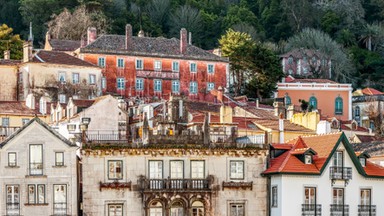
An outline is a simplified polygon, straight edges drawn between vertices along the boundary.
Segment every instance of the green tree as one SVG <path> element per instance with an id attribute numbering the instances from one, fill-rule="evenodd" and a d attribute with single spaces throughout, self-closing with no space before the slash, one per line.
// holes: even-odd
<path id="1" fill-rule="evenodd" d="M 201 37 L 201 27 L 202 21 L 201 17 L 200 12 L 197 8 L 194 8 L 189 5 L 183 5 L 176 9 L 176 11 L 170 15 L 170 21 L 169 19 L 170 29 L 170 35 L 179 37 L 179 33 L 181 28 L 186 28 L 187 30 L 188 31 L 193 33 L 193 38 L 197 41 L 202 38 Z"/>
<path id="2" fill-rule="evenodd" d="M 383 43 L 384 41 L 384 28 L 381 24 L 377 23 L 373 23 L 375 24 L 366 24 L 365 29 L 364 27 L 363 33 L 360 38 L 360 39 L 364 44 L 365 46 L 369 51 L 376 50 L 376 49 L 378 45 Z"/>
<path id="3" fill-rule="evenodd" d="M 14 35 L 13 33 L 13 29 L 9 27 L 5 24 L 0 25 L 0 58 L 4 58 L 4 51 L 6 50 L 10 50 L 10 54 L 11 54 L 10 58 L 13 59 L 21 59 L 22 57 L 22 49 L 23 43 L 18 34 Z"/>
<path id="4" fill-rule="evenodd" d="M 260 24 L 258 19 L 253 12 L 249 10 L 246 6 L 240 5 L 231 5 L 228 10 L 227 14 L 226 15 L 223 19 L 223 29 L 225 29 L 232 28 L 235 24 L 242 23 L 246 23 L 251 25 L 254 26 L 257 31 L 262 31 L 262 28 Z"/>

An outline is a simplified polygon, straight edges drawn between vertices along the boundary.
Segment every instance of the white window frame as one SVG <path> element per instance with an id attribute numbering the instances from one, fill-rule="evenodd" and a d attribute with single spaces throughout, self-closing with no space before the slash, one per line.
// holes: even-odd
<path id="1" fill-rule="evenodd" d="M 106 77 L 102 77 L 102 81 L 101 85 L 102 89 L 106 89 L 107 87 L 107 82 Z"/>
<path id="2" fill-rule="evenodd" d="M 89 84 L 92 85 L 96 84 L 96 75 L 94 74 L 89 74 Z"/>
<path id="3" fill-rule="evenodd" d="M 120 203 L 113 203 L 107 204 L 108 208 L 107 206 L 108 216 L 123 216 L 124 214 L 124 204 Z M 119 209 L 121 210 L 118 210 Z"/>
<path id="4" fill-rule="evenodd" d="M 117 58 L 117 62 L 116 60 L 117 64 L 117 67 L 120 68 L 125 68 L 125 65 L 124 58 Z"/>
<path id="5" fill-rule="evenodd" d="M 304 204 L 309 205 L 313 205 L 317 203 L 317 188 L 312 186 L 308 186 L 304 187 Z"/>
<path id="6" fill-rule="evenodd" d="M 9 127 L 10 125 L 10 118 L 8 117 L 2 117 L 2 127 Z"/>
<path id="7" fill-rule="evenodd" d="M 43 175 L 44 159 L 43 152 L 44 154 L 44 149 L 42 144 L 30 144 L 29 147 L 29 170 L 30 168 L 29 174 L 32 175 Z M 34 152 L 32 151 L 37 151 L 40 150 L 40 152 Z"/>
<path id="8" fill-rule="evenodd" d="M 360 191 L 360 205 L 370 205 L 368 206 L 372 205 L 372 190 L 369 188 L 361 188 Z"/>
<path id="9" fill-rule="evenodd" d="M 107 162 L 108 176 L 107 176 L 109 180 L 118 180 L 123 179 L 123 161 L 121 160 L 108 160 Z"/>
<path id="10" fill-rule="evenodd" d="M 124 90 L 125 88 L 125 78 L 123 77 L 117 77 L 116 82 L 116 86 L 117 90 Z"/>
<path id="11" fill-rule="evenodd" d="M 215 71 L 215 65 L 213 64 L 207 64 L 207 73 L 209 74 L 213 74 Z M 211 66 L 211 70 L 210 68 Z"/>
<path id="12" fill-rule="evenodd" d="M 79 84 L 80 82 L 80 74 L 78 73 L 72 73 L 72 83 L 75 84 Z"/>
<path id="13" fill-rule="evenodd" d="M 135 68 L 138 70 L 143 70 L 144 68 L 144 60 L 142 59 L 136 59 L 135 64 Z M 140 61 L 140 65 L 139 63 Z"/>
<path id="14" fill-rule="evenodd" d="M 136 90 L 140 91 L 144 90 L 144 79 L 140 78 L 136 78 L 136 82 L 135 86 Z"/>
<path id="15" fill-rule="evenodd" d="M 28 192 L 28 204 L 45 204 L 46 202 L 46 186 L 43 184 L 28 184 L 27 190 Z"/>
<path id="16" fill-rule="evenodd" d="M 312 155 L 310 154 L 305 154 L 304 156 L 304 160 L 305 164 L 312 164 Z"/>
<path id="17" fill-rule="evenodd" d="M 184 177 L 184 161 L 182 160 L 171 160 L 170 163 L 170 178 L 173 179 L 183 179 Z"/>
<path id="18" fill-rule="evenodd" d="M 191 62 L 190 65 L 190 72 L 192 73 L 196 73 L 197 71 L 197 63 L 193 62 Z M 193 66 L 194 64 L 194 68 Z"/>
<path id="19" fill-rule="evenodd" d="M 162 179 L 163 177 L 164 168 L 163 161 L 161 160 L 149 160 L 148 163 L 149 178 L 152 179 Z"/>
<path id="20" fill-rule="evenodd" d="M 190 81 L 190 89 L 189 87 L 190 94 L 197 94 L 198 88 L 198 83 L 196 81 L 192 81 L 191 83 Z"/>
<path id="21" fill-rule="evenodd" d="M 162 80 L 158 79 L 155 79 L 154 82 L 154 92 L 162 92 Z"/>
<path id="22" fill-rule="evenodd" d="M 172 80 L 172 92 L 175 93 L 179 93 L 180 91 L 180 81 L 178 80 Z"/>
<path id="23" fill-rule="evenodd" d="M 64 152 L 55 152 L 55 166 L 64 166 Z"/>
<path id="24" fill-rule="evenodd" d="M 173 61 L 172 64 L 172 71 L 175 72 L 179 72 L 180 68 L 180 65 L 178 61 Z"/>
<path id="25" fill-rule="evenodd" d="M 245 171 L 245 162 L 242 160 L 230 160 L 229 163 L 229 176 L 231 180 L 244 180 L 245 176 L 244 177 Z"/>
<path id="26" fill-rule="evenodd" d="M 207 91 L 210 91 L 214 89 L 215 87 L 215 83 L 213 82 L 207 82 Z"/>
<path id="27" fill-rule="evenodd" d="M 157 71 L 161 71 L 162 69 L 162 64 L 161 60 L 155 60 L 154 63 L 154 70 Z"/>
<path id="28" fill-rule="evenodd" d="M 66 215 L 67 211 L 68 196 L 67 191 L 67 185 L 65 184 L 54 184 L 53 187 L 53 210 L 54 210 L 53 214 L 56 215 Z"/>
<path id="29" fill-rule="evenodd" d="M 98 57 L 98 64 L 96 64 L 100 67 L 104 68 L 106 64 L 105 61 L 106 63 L 105 58 L 106 57 Z"/>
<path id="30" fill-rule="evenodd" d="M 58 82 L 63 83 L 61 84 L 66 83 L 66 72 L 62 71 L 59 71 L 58 74 Z"/>
<path id="31" fill-rule="evenodd" d="M 66 103 L 66 95 L 64 94 L 58 94 L 59 103 Z"/>
<path id="32" fill-rule="evenodd" d="M 8 152 L 8 166 L 11 167 L 16 167 L 17 165 L 17 153 L 15 152 Z"/>
<path id="33" fill-rule="evenodd" d="M 246 213 L 246 203 L 244 202 L 230 202 L 229 205 L 229 210 L 228 215 L 231 216 L 244 216 L 246 215 L 245 211 Z M 233 212 L 232 208 L 235 207 L 235 212 Z"/>
<path id="34" fill-rule="evenodd" d="M 190 163 L 191 168 L 190 169 L 191 178 L 194 179 L 201 179 L 205 178 L 205 161 L 203 160 L 191 160 Z"/>

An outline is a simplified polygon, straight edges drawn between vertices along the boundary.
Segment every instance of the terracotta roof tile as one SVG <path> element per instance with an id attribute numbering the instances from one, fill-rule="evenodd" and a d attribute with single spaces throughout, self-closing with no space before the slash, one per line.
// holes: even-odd
<path id="1" fill-rule="evenodd" d="M 32 60 L 32 62 L 41 63 L 62 64 L 67 65 L 71 65 L 89 67 L 97 67 L 97 66 L 70 55 L 63 52 L 54 51 L 50 51 L 40 50 L 34 56 Z"/>
<path id="2" fill-rule="evenodd" d="M 380 95 L 384 94 L 384 93 L 377 90 L 373 88 L 366 88 L 362 90 L 362 93 L 365 95 Z"/>
<path id="3" fill-rule="evenodd" d="M 85 100 L 77 99 L 73 99 L 73 103 L 78 107 L 89 107 L 96 101 L 92 100 Z"/>
<path id="4" fill-rule="evenodd" d="M 255 119 L 253 122 L 257 125 L 271 129 L 277 131 L 275 130 L 279 130 L 279 119 L 275 118 L 277 119 Z M 304 127 L 300 125 L 292 123 L 288 120 L 284 120 L 284 130 L 287 131 L 298 131 L 308 133 L 314 133 L 316 132 L 312 130 Z"/>
<path id="5" fill-rule="evenodd" d="M 18 115 L 30 115 L 41 114 L 34 109 L 31 109 L 26 106 L 25 102 L 21 101 L 0 101 L 0 112 L 1 114 Z"/>

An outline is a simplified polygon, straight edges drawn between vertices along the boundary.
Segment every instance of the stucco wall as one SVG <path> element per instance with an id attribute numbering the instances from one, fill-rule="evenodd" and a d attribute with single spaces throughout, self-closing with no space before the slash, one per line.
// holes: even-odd
<path id="1" fill-rule="evenodd" d="M 0 81 L 1 79 L 0 86 L 0 100 L 3 101 L 16 101 L 17 99 L 17 66 L 10 66 L 0 65 Z"/>

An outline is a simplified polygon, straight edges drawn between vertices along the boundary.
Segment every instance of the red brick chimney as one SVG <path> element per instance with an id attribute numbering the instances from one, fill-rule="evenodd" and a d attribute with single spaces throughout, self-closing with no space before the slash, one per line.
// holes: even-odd
<path id="1" fill-rule="evenodd" d="M 87 45 L 93 42 L 97 39 L 97 31 L 95 27 L 88 27 L 87 32 Z"/>
<path id="2" fill-rule="evenodd" d="M 184 28 L 183 27 L 180 31 L 180 52 L 181 54 L 185 54 L 187 47 L 188 43 L 187 42 L 187 30 Z"/>
<path id="3" fill-rule="evenodd" d="M 125 49 L 129 49 L 132 45 L 132 26 L 129 24 L 127 24 L 125 28 Z"/>

